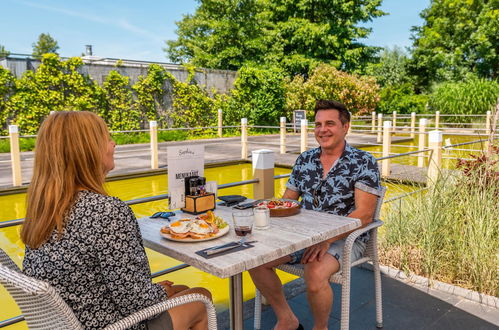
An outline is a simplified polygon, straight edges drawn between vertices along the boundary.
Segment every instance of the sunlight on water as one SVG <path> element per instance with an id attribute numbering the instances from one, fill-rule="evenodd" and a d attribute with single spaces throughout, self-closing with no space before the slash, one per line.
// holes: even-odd
<path id="1" fill-rule="evenodd" d="M 208 288 L 213 294 L 214 301 L 218 311 L 222 310 L 227 308 L 229 299 L 228 286 L 228 279 L 221 279 L 203 272 L 192 267 L 184 269 L 155 279 L 155 281 L 168 279 L 178 284 L 185 284 L 189 286 L 200 286 Z M 127 200 L 167 193 L 167 175 L 159 175 L 149 177 L 130 179 L 110 182 L 105 185 L 109 194 L 118 197 L 123 200 Z M 215 180 L 220 184 L 252 179 L 252 169 L 251 164 L 242 164 L 206 169 L 205 174 L 208 180 Z M 19 237 L 19 226 L 0 229 L 0 245 L 14 260 L 20 266 L 24 255 L 24 247 Z M 25 217 L 25 193 L 6 196 L 0 196 L 0 222 Z M 181 263 L 177 261 L 148 249 L 146 249 L 152 273 Z M 19 315 L 20 311 L 6 291 L 1 286 L 0 291 L 0 299 L 3 307 L 0 311 L 0 321 Z M 137 217 L 147 216 L 157 211 L 167 210 L 167 201 L 165 200 L 131 206 Z M 253 193 L 253 185 L 246 185 L 218 191 L 220 195 L 238 194 L 251 197 Z M 388 188 L 388 197 L 399 195 L 415 189 L 415 187 L 397 184 L 386 184 Z M 243 274 L 244 300 L 252 299 L 254 295 L 254 286 L 247 272 Z M 281 196 L 285 189 L 286 178 L 275 181 L 276 196 Z M 296 278 L 287 274 L 279 273 L 283 282 L 288 282 Z M 275 168 L 275 175 L 290 173 L 290 169 Z M 25 323 L 23 322 L 6 328 L 11 329 L 26 329 Z"/>

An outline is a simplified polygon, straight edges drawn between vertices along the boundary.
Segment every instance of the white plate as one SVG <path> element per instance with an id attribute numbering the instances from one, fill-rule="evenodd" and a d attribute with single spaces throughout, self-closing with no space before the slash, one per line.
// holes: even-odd
<path id="1" fill-rule="evenodd" d="M 211 240 L 216 239 L 227 234 L 229 231 L 230 227 L 228 224 L 227 226 L 219 230 L 219 232 L 215 235 L 210 237 L 198 239 L 193 239 L 195 238 L 188 237 L 181 239 L 174 238 L 169 234 L 164 233 L 160 232 L 161 236 L 169 240 L 180 242 L 199 242 Z"/>

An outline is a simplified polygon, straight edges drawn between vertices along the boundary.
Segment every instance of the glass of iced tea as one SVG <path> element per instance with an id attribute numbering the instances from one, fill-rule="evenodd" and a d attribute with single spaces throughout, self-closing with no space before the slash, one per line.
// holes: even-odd
<path id="1" fill-rule="evenodd" d="M 248 209 L 246 210 L 242 210 L 233 212 L 232 215 L 236 235 L 243 237 L 249 234 L 251 234 L 254 221 L 254 216 L 253 209 Z"/>

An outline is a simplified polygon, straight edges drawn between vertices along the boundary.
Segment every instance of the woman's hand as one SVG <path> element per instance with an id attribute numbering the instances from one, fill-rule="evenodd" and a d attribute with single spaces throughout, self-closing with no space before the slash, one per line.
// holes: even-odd
<path id="1" fill-rule="evenodd" d="M 173 285 L 174 283 L 170 281 L 166 280 L 158 283 L 161 285 L 167 294 L 168 297 L 171 297 L 176 294 L 182 291 L 189 289 L 189 287 L 184 285 Z"/>

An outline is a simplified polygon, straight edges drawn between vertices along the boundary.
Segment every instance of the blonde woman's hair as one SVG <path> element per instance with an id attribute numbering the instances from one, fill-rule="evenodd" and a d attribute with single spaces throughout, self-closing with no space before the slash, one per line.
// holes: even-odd
<path id="1" fill-rule="evenodd" d="M 105 122 L 95 114 L 87 111 L 62 111 L 53 113 L 46 118 L 39 130 L 36 143 L 33 176 L 27 194 L 27 213 L 21 232 L 21 238 L 25 244 L 34 250 L 47 241 L 55 228 L 60 236 L 64 228 L 65 216 L 75 201 L 76 193 L 80 190 L 89 190 L 97 193 L 106 194 L 103 186 L 105 179 L 105 173 L 103 165 L 103 154 L 107 147 L 109 139 L 109 133 Z"/>

